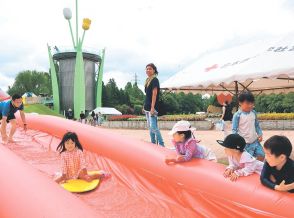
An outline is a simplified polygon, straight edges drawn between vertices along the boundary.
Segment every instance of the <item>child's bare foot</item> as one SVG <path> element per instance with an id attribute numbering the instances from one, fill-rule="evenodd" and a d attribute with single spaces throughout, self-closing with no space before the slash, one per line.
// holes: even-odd
<path id="1" fill-rule="evenodd" d="M 104 180 L 111 178 L 111 174 L 104 171 L 100 171 L 99 174 L 100 172 L 100 178 L 102 179 L 106 179 Z"/>
<path id="2" fill-rule="evenodd" d="M 10 143 L 16 143 L 16 142 L 13 138 L 9 138 L 8 141 Z"/>

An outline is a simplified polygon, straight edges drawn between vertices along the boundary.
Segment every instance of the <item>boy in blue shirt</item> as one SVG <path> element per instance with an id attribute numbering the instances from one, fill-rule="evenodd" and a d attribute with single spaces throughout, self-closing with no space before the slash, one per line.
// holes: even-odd
<path id="1" fill-rule="evenodd" d="M 266 141 L 264 145 L 265 155 L 266 160 L 260 177 L 261 183 L 269 188 L 279 191 L 286 191 L 294 193 L 294 161 L 290 157 L 292 150 L 292 145 L 288 138 L 284 136 L 275 135 L 270 138 Z"/>
<path id="2" fill-rule="evenodd" d="M 263 161 L 265 155 L 262 147 L 260 143 L 262 140 L 262 136 L 263 134 L 257 119 L 257 115 L 253 108 L 254 108 L 254 96 L 249 92 L 244 92 L 239 95 L 238 99 L 239 101 L 240 109 L 234 114 L 232 124 L 232 134 L 238 134 L 244 138 L 246 142 L 246 146 L 245 149 L 247 152 L 258 160 Z"/>
<path id="3" fill-rule="evenodd" d="M 24 125 L 24 129 L 26 130 L 26 122 L 25 115 L 23 111 L 24 107 L 22 102 L 22 98 L 23 97 L 18 94 L 16 94 L 12 96 L 12 100 L 6 101 L 4 102 L 0 102 L 0 113 L 1 127 L 1 131 L 2 141 L 5 143 L 10 142 L 14 142 L 13 140 L 13 136 L 16 130 L 16 119 L 14 114 L 19 110 L 20 111 L 20 115 Z M 8 137 L 7 135 L 6 128 L 8 123 L 12 124 L 11 125 L 11 129 L 9 135 Z"/>

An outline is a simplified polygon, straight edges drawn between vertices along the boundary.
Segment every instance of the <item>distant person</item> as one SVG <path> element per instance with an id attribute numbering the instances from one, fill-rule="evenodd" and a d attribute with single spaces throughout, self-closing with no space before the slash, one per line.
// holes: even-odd
<path id="1" fill-rule="evenodd" d="M 85 124 L 86 122 L 86 116 L 84 112 L 82 110 L 80 114 L 80 119 L 81 123 Z"/>
<path id="2" fill-rule="evenodd" d="M 248 176 L 254 173 L 261 174 L 261 173 L 263 166 L 263 162 L 262 162 L 258 160 L 248 153 L 245 149 L 246 144 L 245 139 L 241 136 L 237 134 L 231 134 L 226 137 L 224 141 L 217 140 L 218 143 L 224 147 L 225 147 L 225 153 L 228 157 L 229 165 L 226 169 L 224 173 L 224 178 L 228 178 L 232 181 L 236 181 L 239 177 L 246 176 Z"/>
<path id="3" fill-rule="evenodd" d="M 254 157 L 259 160 L 263 162 L 265 154 L 262 147 L 260 143 L 263 138 L 263 134 L 258 121 L 256 113 L 254 109 L 254 102 L 255 100 L 253 95 L 249 92 L 243 92 L 238 97 L 240 108 L 233 116 L 232 129 L 232 133 L 241 135 L 245 139 L 246 143 L 245 150 Z"/>
<path id="4" fill-rule="evenodd" d="M 177 122 L 169 133 L 173 138 L 172 142 L 176 149 L 177 155 L 176 157 L 166 157 L 165 162 L 168 164 L 173 163 L 177 163 L 189 161 L 193 158 L 198 158 L 205 159 L 211 161 L 215 161 L 216 163 L 216 157 L 214 153 L 208 148 L 199 144 L 199 140 L 195 139 L 193 132 L 195 129 L 194 127 L 193 129 L 188 121 L 180 121 L 178 122 Z"/>
<path id="5" fill-rule="evenodd" d="M 96 124 L 96 115 L 94 111 L 91 112 L 92 121 L 92 125 L 95 126 Z"/>
<path id="6" fill-rule="evenodd" d="M 231 134 L 232 130 L 231 127 L 232 129 L 231 123 L 233 116 L 232 112 L 232 108 L 231 103 L 230 105 L 228 101 L 225 101 L 223 105 L 222 110 L 223 111 L 221 119 L 223 122 L 224 138 L 230 134 Z"/>
<path id="7" fill-rule="evenodd" d="M 102 125 L 103 116 L 102 116 L 101 112 L 98 112 L 96 115 L 97 125 L 100 126 Z"/>
<path id="8" fill-rule="evenodd" d="M 95 179 L 109 178 L 110 174 L 103 171 L 93 175 L 89 175 L 86 167 L 86 163 L 83 152 L 83 148 L 81 144 L 78 139 L 76 133 L 71 132 L 67 132 L 63 137 L 62 141 L 60 143 L 57 148 L 61 155 L 61 163 L 62 175 L 54 180 L 58 183 L 64 182 L 70 179 L 81 179 L 90 182 Z"/>
<path id="9" fill-rule="evenodd" d="M 74 116 L 73 113 L 72 109 L 70 107 L 67 112 L 67 119 L 68 119 L 72 120 Z"/>
<path id="10" fill-rule="evenodd" d="M 14 94 L 11 98 L 13 99 L 5 102 L 0 102 L 0 113 L 1 127 L 1 131 L 2 141 L 5 143 L 11 142 L 13 143 L 14 142 L 13 137 L 17 127 L 15 115 L 16 111 L 20 111 L 20 115 L 24 126 L 24 130 L 26 131 L 27 127 L 26 119 L 25 119 L 24 106 L 22 100 L 22 96 L 18 94 Z M 6 128 L 8 123 L 12 124 L 11 125 L 9 136 L 7 136 Z"/>
<path id="11" fill-rule="evenodd" d="M 159 81 L 157 77 L 158 73 L 156 66 L 152 63 L 151 63 L 146 66 L 146 73 L 148 77 L 147 78 L 145 82 L 145 91 L 146 95 L 143 109 L 146 116 L 147 121 L 149 128 L 150 133 L 151 141 L 154 144 L 158 144 L 162 146 L 164 146 L 164 142 L 162 136 L 158 127 L 158 121 L 157 116 L 158 118 L 159 104 L 159 98 L 160 86 Z"/>
<path id="12" fill-rule="evenodd" d="M 264 143 L 265 157 L 265 163 L 261 175 L 260 180 L 261 178 L 261 183 L 267 187 L 278 191 L 282 191 L 294 193 L 294 161 L 290 157 L 292 150 L 292 145 L 290 141 L 287 137 L 275 135 L 270 138 Z"/>

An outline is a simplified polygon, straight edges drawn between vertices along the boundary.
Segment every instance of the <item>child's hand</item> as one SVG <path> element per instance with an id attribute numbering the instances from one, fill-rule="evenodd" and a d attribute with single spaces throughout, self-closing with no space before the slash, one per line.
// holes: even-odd
<path id="1" fill-rule="evenodd" d="M 238 179 L 238 175 L 234 173 L 233 172 L 230 176 L 230 180 L 232 181 L 236 181 Z"/>
<path id="2" fill-rule="evenodd" d="M 276 185 L 275 188 L 275 190 L 282 191 L 284 191 L 285 192 L 290 190 L 293 189 L 294 183 L 288 184 L 286 186 L 285 181 L 284 179 L 280 184 L 281 185 Z"/>
<path id="3" fill-rule="evenodd" d="M 228 168 L 228 170 L 227 168 L 223 174 L 225 178 L 230 177 L 233 172 L 233 170 Z"/>
<path id="4" fill-rule="evenodd" d="M 259 136 L 258 139 L 259 142 L 262 142 L 263 141 L 263 137 L 261 136 Z"/>
<path id="5" fill-rule="evenodd" d="M 179 154 L 176 158 L 176 162 L 181 162 L 185 161 L 185 160 L 184 156 L 180 155 Z"/>
<path id="6" fill-rule="evenodd" d="M 166 158 L 165 161 L 166 164 L 174 163 L 177 161 L 173 158 Z"/>

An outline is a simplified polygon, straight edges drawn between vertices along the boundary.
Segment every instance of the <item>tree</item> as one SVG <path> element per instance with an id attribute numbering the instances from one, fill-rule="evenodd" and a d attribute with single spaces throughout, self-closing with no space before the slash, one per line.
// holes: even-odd
<path id="1" fill-rule="evenodd" d="M 20 72 L 16 77 L 13 85 L 8 91 L 9 94 L 12 95 L 17 93 L 22 95 L 23 94 L 27 92 L 32 92 L 37 95 L 42 94 L 46 94 L 51 95 L 52 93 L 51 81 L 49 73 L 45 72 L 30 71 L 28 70 L 26 71 Z"/>

